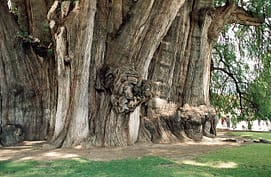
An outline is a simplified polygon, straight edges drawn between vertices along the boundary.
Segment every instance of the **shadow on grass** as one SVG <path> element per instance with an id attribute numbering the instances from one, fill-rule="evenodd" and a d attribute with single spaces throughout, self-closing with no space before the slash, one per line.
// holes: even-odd
<path id="1" fill-rule="evenodd" d="M 39 176 L 77 176 L 75 177 L 84 176 L 95 176 L 99 177 L 104 176 L 172 176 L 173 174 L 170 169 L 177 166 L 177 164 L 169 160 L 158 157 L 145 157 L 138 159 L 133 159 L 117 160 L 108 162 L 104 162 L 98 161 L 99 162 L 84 160 L 86 159 L 62 160 L 43 162 L 36 161 L 14 162 L 8 161 L 0 162 L 0 176 Z"/>

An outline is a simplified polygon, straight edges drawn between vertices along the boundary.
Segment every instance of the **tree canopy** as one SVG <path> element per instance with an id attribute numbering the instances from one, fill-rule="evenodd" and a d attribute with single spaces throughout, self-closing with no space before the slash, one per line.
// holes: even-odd
<path id="1" fill-rule="evenodd" d="M 263 17 L 265 20 L 263 24 L 257 27 L 234 24 L 226 26 L 219 38 L 218 42 L 214 48 L 212 58 L 213 65 L 212 70 L 212 76 L 210 93 L 212 102 L 221 112 L 230 113 L 234 116 L 238 116 L 239 120 L 264 119 L 270 118 L 271 108 L 271 103 L 270 99 L 271 93 L 271 83 L 269 78 L 271 73 L 270 63 L 271 61 L 271 46 L 269 41 L 271 40 L 271 2 L 262 0 L 255 1 L 249 0 L 245 1 L 241 0 L 236 2 L 240 6 L 249 11 Z M 222 5 L 225 1 L 219 0 L 215 2 L 216 7 Z"/>

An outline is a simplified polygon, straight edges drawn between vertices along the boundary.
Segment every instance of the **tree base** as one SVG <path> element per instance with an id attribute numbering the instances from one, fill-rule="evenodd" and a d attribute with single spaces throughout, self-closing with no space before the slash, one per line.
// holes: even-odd
<path id="1" fill-rule="evenodd" d="M 159 111 L 159 106 L 153 106 L 149 112 L 149 116 L 142 118 L 141 135 L 140 133 L 139 141 L 150 141 L 154 143 L 171 143 L 187 141 L 189 139 L 196 141 L 202 141 L 203 136 L 212 137 L 216 137 L 216 126 L 217 122 L 216 113 L 214 108 L 203 105 L 197 107 L 193 107 L 188 105 L 179 108 L 173 104 L 162 105 L 164 106 L 159 105 L 161 109 L 161 106 L 164 110 L 166 107 L 167 113 L 160 109 Z"/>

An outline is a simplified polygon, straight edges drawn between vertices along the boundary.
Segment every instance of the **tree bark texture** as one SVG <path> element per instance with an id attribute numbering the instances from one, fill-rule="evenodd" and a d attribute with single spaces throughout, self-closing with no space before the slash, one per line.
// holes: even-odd
<path id="1" fill-rule="evenodd" d="M 7 124 L 20 124 L 26 133 L 25 138 L 29 140 L 39 140 L 47 137 L 50 120 L 54 115 L 54 98 L 53 94 L 54 86 L 53 80 L 54 70 L 54 61 L 48 57 L 46 59 L 36 54 L 31 45 L 36 43 L 32 43 L 34 39 L 22 34 L 17 23 L 15 23 L 14 17 L 9 12 L 7 5 L 1 3 L 0 8 L 0 64 L 0 105 L 1 127 Z M 34 49 L 42 49 L 42 47 L 37 47 Z"/>
<path id="2" fill-rule="evenodd" d="M 166 143 L 185 140 L 189 138 L 199 140 L 204 136 L 212 136 L 216 134 L 215 129 L 216 120 L 215 113 L 209 102 L 210 61 L 212 47 L 224 25 L 230 23 L 240 23 L 250 25 L 259 25 L 262 20 L 249 14 L 244 10 L 235 6 L 230 0 L 224 7 L 214 8 L 211 0 L 195 0 L 191 1 L 179 0 L 137 0 L 91 0 L 71 1 L 27 0 L 21 1 L 13 0 L 13 7 L 16 7 L 18 14 L 14 20 L 8 11 L 7 6 L 1 4 L 0 19 L 1 75 L 0 79 L 1 97 L 1 125 L 10 123 L 22 125 L 27 139 L 41 139 L 48 137 L 51 143 L 57 147 L 80 146 L 86 147 L 90 145 L 103 146 L 122 146 L 131 145 L 137 142 L 145 142 Z M 13 35 L 24 32 L 19 38 Z M 52 55 L 48 54 L 53 51 Z"/>

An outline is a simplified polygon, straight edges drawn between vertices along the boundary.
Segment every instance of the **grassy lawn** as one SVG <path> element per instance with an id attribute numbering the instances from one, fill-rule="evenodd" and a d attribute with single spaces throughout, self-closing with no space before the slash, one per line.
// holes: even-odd
<path id="1" fill-rule="evenodd" d="M 8 161 L 0 162 L 0 177 L 46 177 L 50 176 L 55 177 L 101 177 L 111 176 L 126 177 L 167 177 L 174 176 L 178 177 L 182 176 L 186 177 L 191 176 L 221 176 L 244 177 L 271 177 L 271 144 L 251 144 L 249 145 L 240 147 L 224 149 L 201 156 L 196 159 L 179 162 L 174 162 L 168 159 L 152 156 L 135 159 L 129 159 L 106 162 L 96 162 L 83 159 L 49 161 L 45 162 L 35 161 L 28 161 L 20 162 Z"/>
<path id="2" fill-rule="evenodd" d="M 238 136 L 240 136 L 251 139 L 261 139 L 259 138 L 265 139 L 271 141 L 271 132 L 229 132 L 229 135 Z"/>

